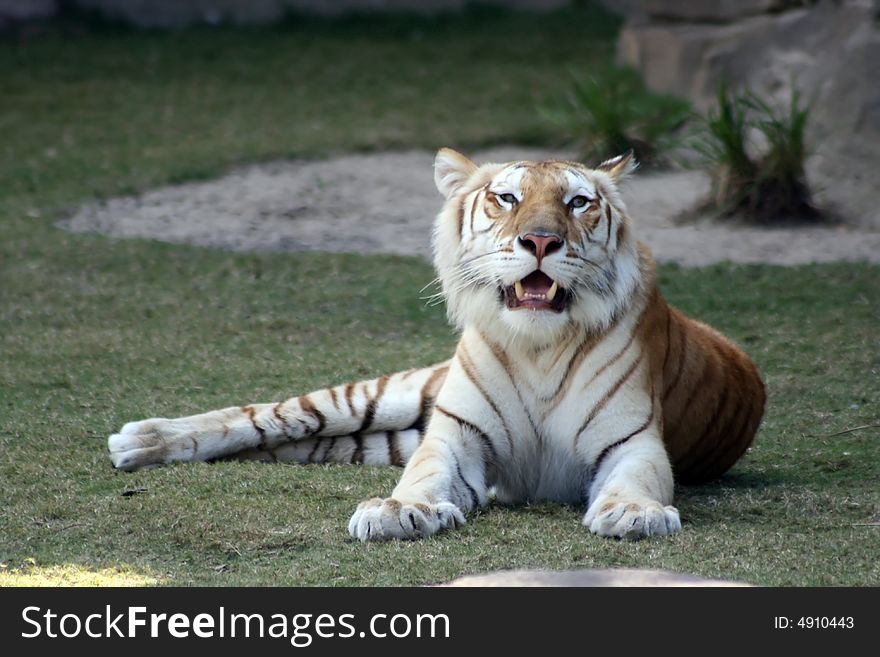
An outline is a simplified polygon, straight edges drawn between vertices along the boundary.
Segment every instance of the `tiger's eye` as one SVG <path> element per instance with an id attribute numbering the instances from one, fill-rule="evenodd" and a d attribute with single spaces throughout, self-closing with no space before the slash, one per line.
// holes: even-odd
<path id="1" fill-rule="evenodd" d="M 512 194 L 510 193 L 500 194 L 499 198 L 506 203 L 513 205 L 517 202 L 517 198 Z"/>
<path id="2" fill-rule="evenodd" d="M 572 198 L 569 202 L 569 207 L 576 209 L 581 208 L 588 204 L 588 198 L 582 195 L 579 195 Z"/>

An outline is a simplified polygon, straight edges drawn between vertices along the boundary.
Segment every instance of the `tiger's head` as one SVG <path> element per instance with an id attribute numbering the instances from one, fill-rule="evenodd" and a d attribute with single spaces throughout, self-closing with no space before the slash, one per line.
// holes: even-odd
<path id="1" fill-rule="evenodd" d="M 637 166 L 631 154 L 613 158 L 592 169 L 577 163 L 562 161 L 522 161 L 478 166 L 459 152 L 442 148 L 435 158 L 435 183 L 446 200 L 434 226 L 434 260 L 451 320 L 461 329 L 473 326 L 502 341 L 525 339 L 532 343 L 551 343 L 568 330 L 601 331 L 611 325 L 642 282 L 639 250 L 616 185 Z"/>

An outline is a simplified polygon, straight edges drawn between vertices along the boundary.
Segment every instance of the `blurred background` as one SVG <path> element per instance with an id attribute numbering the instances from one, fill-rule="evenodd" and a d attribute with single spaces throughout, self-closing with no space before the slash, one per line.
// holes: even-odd
<path id="1" fill-rule="evenodd" d="M 686 167 L 703 175 L 672 176 L 630 200 L 638 211 L 660 197 L 646 236 L 662 241 L 651 229 L 686 218 L 732 218 L 753 224 L 815 223 L 817 219 L 873 232 L 880 229 L 877 188 L 868 172 L 880 164 L 879 8 L 874 0 L 625 1 L 515 0 L 473 3 L 459 0 L 0 0 L 0 87 L 6 131 L 0 183 L 22 192 L 64 169 L 64 178 L 101 198 L 219 174 L 233 164 L 366 151 L 507 145 L 541 147 L 542 152 L 503 152 L 504 157 L 561 155 L 593 163 L 632 148 L 645 168 L 663 172 Z M 167 222 L 140 207 L 100 212 L 87 208 L 66 225 L 75 229 L 217 244 L 182 229 L 189 222 L 195 233 L 209 231 L 193 206 L 175 206 L 166 198 L 154 198 Z M 328 235 L 313 235 L 306 222 L 344 215 L 329 196 L 287 205 L 281 199 L 256 210 L 259 198 L 248 197 L 251 229 L 259 220 L 286 234 L 271 244 L 258 241 L 240 248 L 307 249 L 333 246 Z M 402 252 L 417 247 L 434 212 L 416 213 L 417 226 Z M 381 180 L 390 181 L 427 164 L 422 160 L 390 167 Z M 872 250 L 852 237 L 837 252 L 863 259 Z M 292 184 L 307 198 L 320 192 L 313 176 Z M 237 209 L 237 235 L 218 245 L 248 244 Z M 658 244 L 660 258 L 678 259 L 685 256 Z M 434 199 L 430 186 L 418 186 L 424 202 Z M 366 206 L 386 206 L 391 190 Z M 302 218 L 295 230 L 284 216 Z M 355 225 L 354 211 L 341 225 Z"/>

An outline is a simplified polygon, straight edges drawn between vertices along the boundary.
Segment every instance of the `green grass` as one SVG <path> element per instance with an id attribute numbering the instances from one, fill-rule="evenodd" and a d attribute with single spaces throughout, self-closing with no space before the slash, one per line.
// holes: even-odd
<path id="1" fill-rule="evenodd" d="M 839 430 L 878 422 L 880 267 L 832 265 L 795 268 L 718 266 L 693 271 L 664 266 L 660 282 L 674 304 L 730 333 L 757 359 L 771 391 L 768 415 L 754 448 L 719 484 L 677 491 L 685 531 L 669 539 L 628 543 L 597 539 L 579 525 L 579 509 L 548 504 L 486 510 L 457 531 L 422 542 L 361 545 L 347 538 L 346 519 L 361 498 L 390 492 L 400 472 L 393 468 L 188 464 L 130 474 L 113 472 L 106 454 L 106 436 L 127 421 L 153 415 L 175 416 L 238 403 L 278 399 L 327 384 L 436 361 L 449 355 L 455 340 L 439 308 L 426 308 L 418 291 L 433 275 L 419 259 L 313 254 L 243 255 L 143 241 L 68 234 L 52 225 L 64 208 L 93 198 L 218 172 L 232 163 L 351 149 L 551 139 L 526 103 L 558 92 L 568 79 L 557 58 L 610 58 L 612 26 L 588 40 L 583 37 L 586 13 L 538 18 L 503 17 L 482 34 L 471 17 L 430 22 L 297 27 L 258 32 L 87 33 L 72 40 L 51 37 L 24 45 L 0 44 L 0 355 L 0 584 L 101 583 L 113 584 L 308 585 L 422 584 L 496 568 L 650 567 L 771 584 L 880 585 L 878 527 L 858 526 L 878 516 L 878 431 L 872 428 L 827 438 Z M 378 110 L 358 110 L 348 85 L 366 74 L 375 82 L 361 90 Z M 294 71 L 313 72 L 301 86 L 288 82 Z M 430 55 L 447 49 L 453 62 Z"/>

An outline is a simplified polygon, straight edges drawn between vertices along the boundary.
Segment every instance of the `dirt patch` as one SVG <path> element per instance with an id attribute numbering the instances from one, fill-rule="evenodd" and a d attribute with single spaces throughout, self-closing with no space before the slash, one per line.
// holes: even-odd
<path id="1" fill-rule="evenodd" d="M 116 198 L 82 207 L 61 224 L 73 231 L 95 231 L 116 237 L 139 237 L 243 251 L 295 251 L 310 250 L 430 256 L 431 224 L 443 201 L 433 185 L 431 152 L 387 152 L 344 156 L 325 160 L 270 163 L 240 168 L 216 180 L 157 189 L 134 197 Z M 709 180 L 700 172 L 667 172 L 638 174 L 623 188 L 623 196 L 640 237 L 650 245 L 658 260 L 694 267 L 721 261 L 791 265 L 842 260 L 880 262 L 880 231 L 838 227 L 754 228 L 721 225 L 704 221 L 679 226 L 674 219 L 706 194 Z M 477 162 L 566 157 L 565 153 L 519 148 L 499 148 L 474 154 Z"/>

